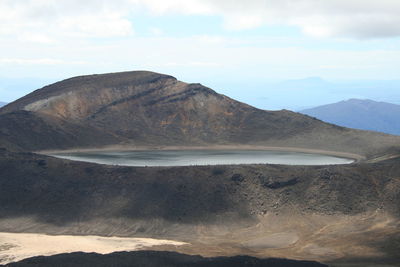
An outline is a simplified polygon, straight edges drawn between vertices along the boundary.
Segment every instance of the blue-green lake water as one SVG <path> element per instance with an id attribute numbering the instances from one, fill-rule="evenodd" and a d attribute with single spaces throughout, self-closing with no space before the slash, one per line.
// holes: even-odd
<path id="1" fill-rule="evenodd" d="M 343 158 L 327 155 L 296 152 L 269 151 L 261 150 L 147 150 L 145 151 L 105 151 L 64 153 L 50 154 L 53 156 L 65 159 L 103 164 L 129 166 L 179 166 L 202 165 L 242 164 L 275 164 L 298 165 L 320 165 L 343 164 L 349 164 L 355 161 L 353 159 Z"/>

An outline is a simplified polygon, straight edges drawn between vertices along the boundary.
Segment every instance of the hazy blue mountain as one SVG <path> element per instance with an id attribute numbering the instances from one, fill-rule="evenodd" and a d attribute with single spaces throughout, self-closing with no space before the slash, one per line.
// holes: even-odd
<path id="1" fill-rule="evenodd" d="M 213 80 L 205 83 L 208 87 L 215 88 L 220 93 L 262 109 L 271 110 L 289 109 L 297 111 L 340 101 L 344 99 L 372 99 L 385 102 L 400 104 L 400 80 L 378 81 L 369 80 L 351 81 L 342 81 L 328 80 L 318 77 L 310 77 L 303 79 L 295 79 L 283 81 L 269 81 L 261 82 L 254 80 L 237 81 L 233 79 L 232 81 L 223 81 Z"/>
<path id="2" fill-rule="evenodd" d="M 0 107 L 1 107 L 7 104 L 6 102 L 1 102 L 0 100 Z"/>
<path id="3" fill-rule="evenodd" d="M 383 102 L 379 102 L 371 100 L 349 99 L 349 100 L 308 109 L 299 112 L 314 117 L 315 117 L 324 121 L 347 127 L 367 130 L 371 130 L 400 135 L 400 105 Z"/>

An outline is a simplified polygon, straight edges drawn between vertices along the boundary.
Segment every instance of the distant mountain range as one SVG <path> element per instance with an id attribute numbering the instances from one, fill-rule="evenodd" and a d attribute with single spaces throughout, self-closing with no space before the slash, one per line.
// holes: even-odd
<path id="1" fill-rule="evenodd" d="M 400 105 L 383 102 L 379 102 L 371 100 L 349 99 L 349 100 L 321 106 L 300 111 L 302 113 L 323 120 L 323 121 L 351 128 L 377 131 L 391 134 L 400 135 Z"/>
<path id="2" fill-rule="evenodd" d="M 0 107 L 1 107 L 7 104 L 6 102 L 0 102 Z"/>
<path id="3" fill-rule="evenodd" d="M 400 96 L 399 92 L 400 84 L 400 80 L 378 81 L 380 80 L 372 81 L 360 80 L 348 81 L 326 80 L 320 77 L 311 77 L 303 79 L 295 79 L 283 81 L 262 81 L 252 80 L 238 81 L 234 80 L 228 81 L 205 81 L 209 87 L 218 89 L 218 92 L 229 96 L 240 101 L 262 109 L 271 110 L 278 110 L 285 109 L 297 111 L 323 105 L 327 103 L 334 103 L 342 100 L 355 98 L 360 99 L 373 99 L 377 101 L 381 101 L 388 102 L 400 105 Z"/>

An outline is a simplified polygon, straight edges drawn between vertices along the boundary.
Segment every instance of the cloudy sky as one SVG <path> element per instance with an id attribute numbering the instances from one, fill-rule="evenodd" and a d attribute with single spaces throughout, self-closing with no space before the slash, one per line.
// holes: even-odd
<path id="1" fill-rule="evenodd" d="M 0 0 L 0 101 L 11 101 L 36 88 L 27 88 L 77 75 L 143 69 L 170 74 L 184 81 L 202 83 L 229 95 L 240 96 L 240 85 L 246 95 L 246 86 L 258 94 L 267 94 L 272 84 L 285 80 L 319 77 L 331 82 L 379 80 L 400 80 L 400 1 L 394 0 L 203 0 Z M 16 86 L 14 80 L 31 81 Z"/>

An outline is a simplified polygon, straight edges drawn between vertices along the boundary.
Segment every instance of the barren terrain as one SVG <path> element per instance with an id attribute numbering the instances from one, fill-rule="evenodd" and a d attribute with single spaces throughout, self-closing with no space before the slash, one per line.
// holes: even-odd
<path id="1" fill-rule="evenodd" d="M 42 88 L 0 109 L 0 233 L 34 234 L 39 233 L 58 236 L 102 236 L 94 239 L 111 240 L 103 237 L 115 237 L 107 246 L 120 238 L 148 238 L 172 240 L 189 244 L 180 246 L 166 244 L 153 246 L 152 250 L 172 250 L 191 255 L 218 256 L 252 255 L 260 258 L 277 257 L 318 261 L 336 266 L 400 266 L 400 136 L 344 128 L 287 110 L 277 111 L 260 110 L 229 98 L 199 84 L 187 84 L 167 75 L 141 71 L 75 77 Z M 245 148 L 311 152 L 353 158 L 356 162 L 348 165 L 304 166 L 271 165 L 263 164 L 171 167 L 132 167 L 103 165 L 58 159 L 41 154 L 57 151 L 78 151 L 115 148 L 120 149 L 196 149 Z M 67 260 L 82 266 L 93 259 L 92 266 L 107 259 L 114 262 L 149 259 L 149 255 L 157 257 L 152 267 L 164 261 L 172 262 L 169 266 L 181 266 L 187 260 L 200 266 L 206 262 L 220 262 L 203 258 L 159 252 L 131 252 L 106 255 L 84 254 L 62 255 L 23 261 L 21 267 L 41 261 L 44 265 Z M 237 258 L 223 258 L 223 264 L 210 266 L 233 266 L 226 262 L 265 264 L 268 260 L 241 257 Z M 12 242 L 6 241 L 1 249 L 13 251 Z M 88 237 L 75 237 L 80 239 L 84 245 Z M 137 247 L 137 239 L 127 245 Z"/>
<path id="2" fill-rule="evenodd" d="M 83 252 L 94 252 L 104 254 L 120 251 L 132 251 L 140 249 L 148 249 L 154 246 L 167 245 L 176 246 L 185 245 L 186 243 L 167 240 L 162 240 L 147 238 L 128 238 L 110 237 L 92 236 L 48 235 L 43 234 L 9 233 L 0 232 L 0 264 L 5 264 L 36 256 L 47 256 L 80 251 Z"/>

